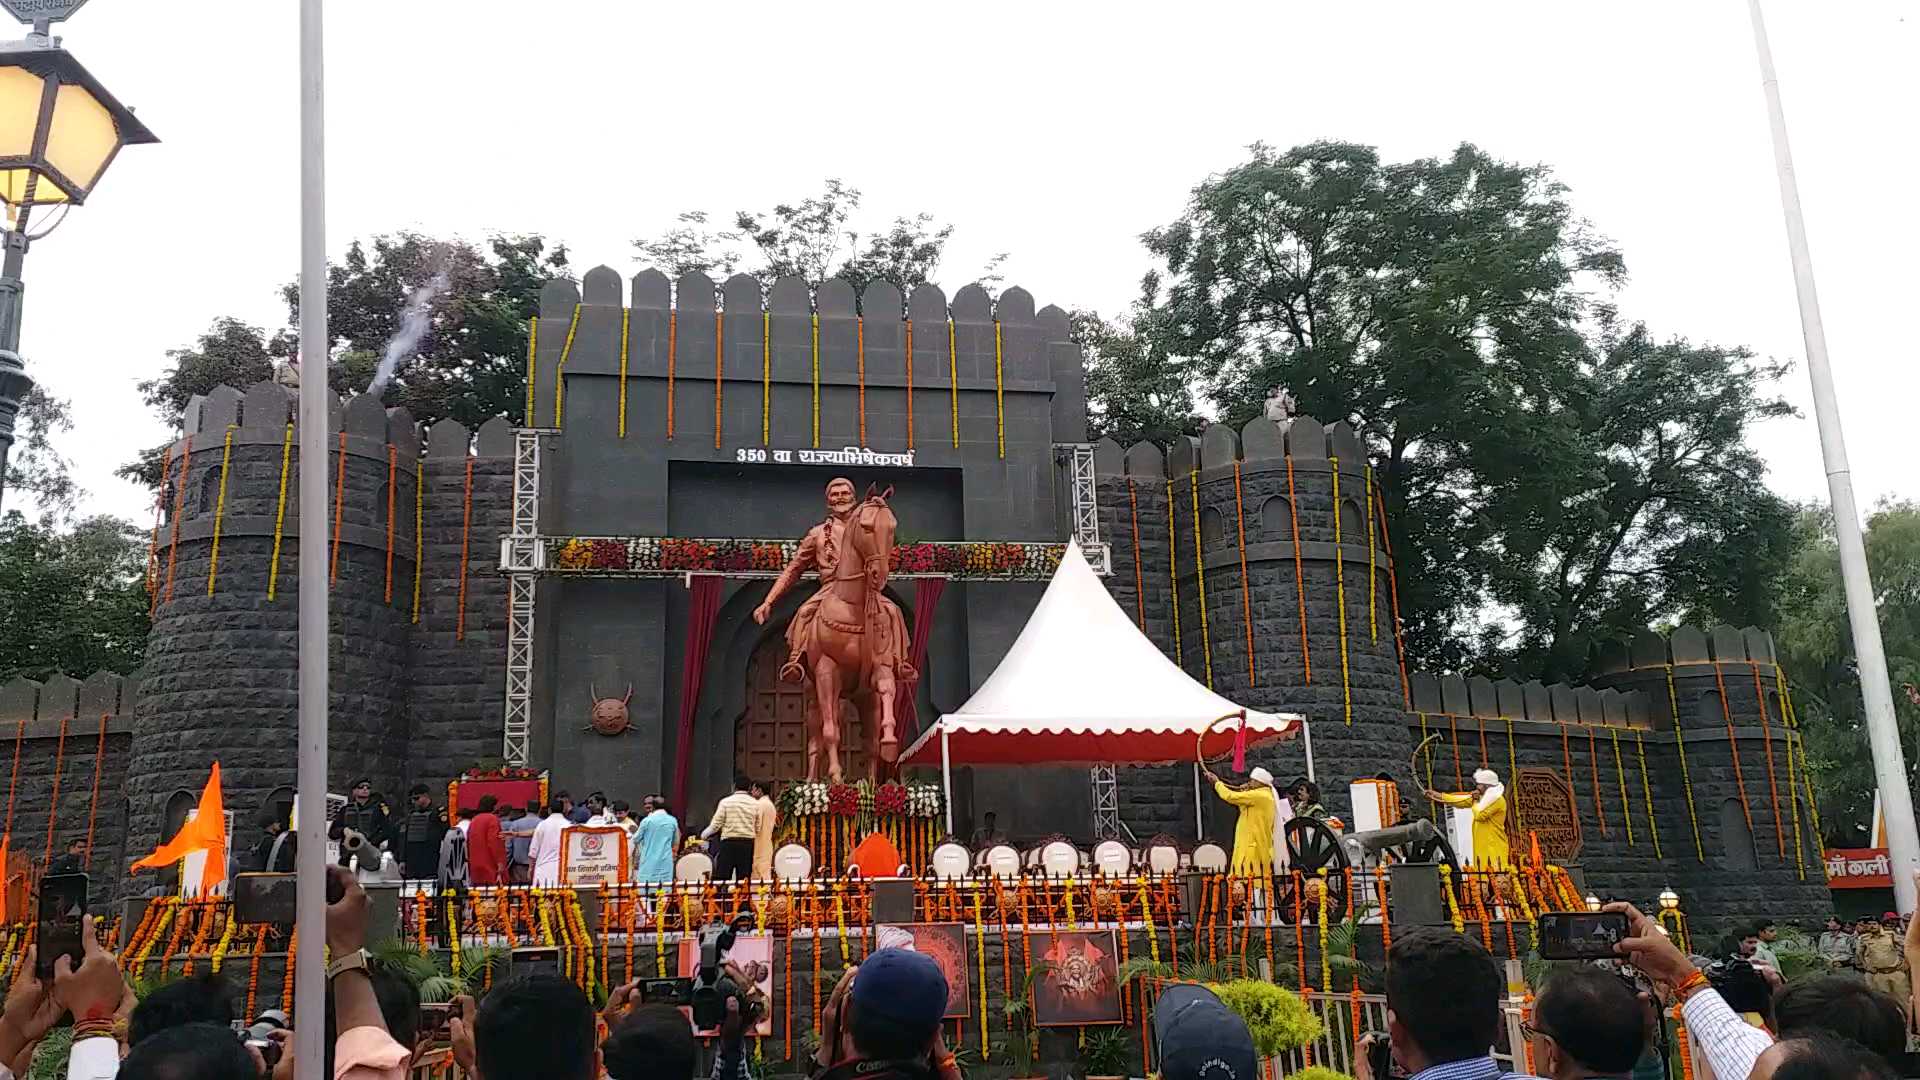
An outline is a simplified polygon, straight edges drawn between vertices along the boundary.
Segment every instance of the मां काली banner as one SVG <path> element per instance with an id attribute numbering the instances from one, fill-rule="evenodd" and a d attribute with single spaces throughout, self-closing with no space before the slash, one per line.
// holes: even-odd
<path id="1" fill-rule="evenodd" d="M 1835 848 L 1824 851 L 1825 870 L 1830 889 L 1890 888 L 1892 884 L 1890 859 L 1887 848 L 1861 848 L 1851 849 Z"/>

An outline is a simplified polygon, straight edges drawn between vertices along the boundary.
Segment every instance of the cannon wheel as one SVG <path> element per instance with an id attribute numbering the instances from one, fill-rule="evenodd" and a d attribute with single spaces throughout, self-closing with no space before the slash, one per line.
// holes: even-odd
<path id="1" fill-rule="evenodd" d="M 1437 832 L 1434 836 L 1391 847 L 1385 849 L 1397 862 L 1438 864 L 1448 867 L 1452 880 L 1460 881 L 1461 869 L 1457 857 L 1444 833 Z"/>
<path id="2" fill-rule="evenodd" d="M 1320 868 L 1326 868 L 1327 911 L 1329 921 L 1337 921 L 1346 917 L 1346 890 L 1349 863 L 1334 831 L 1319 819 L 1297 817 L 1287 821 L 1283 833 L 1292 871 L 1300 875 L 1300 883 L 1318 879 Z M 1318 902 L 1308 904 L 1304 912 L 1300 911 L 1306 890 L 1298 890 L 1290 874 L 1281 908 L 1296 920 L 1317 918 Z"/>

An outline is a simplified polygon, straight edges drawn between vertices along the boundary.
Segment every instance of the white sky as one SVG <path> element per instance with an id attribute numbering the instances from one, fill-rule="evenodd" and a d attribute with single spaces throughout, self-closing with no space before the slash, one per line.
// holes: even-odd
<path id="1" fill-rule="evenodd" d="M 479 238 L 492 229 L 543 233 L 570 246 L 578 272 L 602 261 L 632 273 L 632 238 L 657 232 L 681 209 L 735 210 L 808 195 L 830 174 L 865 190 L 871 221 L 924 209 L 957 226 L 946 275 L 964 282 L 992 251 L 1011 252 L 1005 274 L 1045 303 L 1121 310 L 1150 264 L 1136 236 L 1177 216 L 1189 188 L 1260 140 L 1282 147 L 1322 137 L 1376 144 L 1390 160 L 1445 153 L 1464 139 L 1506 159 L 1551 164 L 1580 212 L 1623 249 L 1631 276 L 1622 308 L 1656 330 L 1799 360 L 1802 343 L 1749 24 L 1741 0 L 1178 4 L 633 4 L 604 0 L 334 0 L 329 7 L 329 238 L 337 254 L 350 239 L 402 228 Z M 22 350 L 36 379 L 74 402 L 78 428 L 65 442 L 93 509 L 146 517 L 145 497 L 111 470 L 164 435 L 134 390 L 220 314 L 278 327 L 285 316 L 274 290 L 298 269 L 296 4 L 291 0 L 94 0 L 65 27 L 66 44 L 165 141 L 123 153 L 94 197 L 29 255 Z M 1920 221 L 1914 198 L 1920 7 L 1914 0 L 1772 0 L 1769 11 L 1859 498 L 1920 497 L 1911 432 L 1920 383 L 1911 322 Z M 1797 498 L 1826 495 L 1803 366 L 1782 387 L 1808 417 L 1772 425 L 1758 434 L 1779 491 Z"/>

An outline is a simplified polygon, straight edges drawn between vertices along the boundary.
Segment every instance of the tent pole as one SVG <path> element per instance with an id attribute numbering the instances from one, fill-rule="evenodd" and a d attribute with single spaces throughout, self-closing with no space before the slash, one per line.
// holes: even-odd
<path id="1" fill-rule="evenodd" d="M 1193 779 L 1194 805 L 1196 825 L 1196 844 L 1204 838 L 1204 833 L 1202 805 L 1200 765 L 1197 761 L 1193 767 Z"/>
<path id="2" fill-rule="evenodd" d="M 1310 725 L 1303 717 L 1301 725 L 1306 765 L 1306 775 L 1309 780 L 1317 783 L 1311 740 Z"/>
<path id="3" fill-rule="evenodd" d="M 949 732 L 942 722 L 940 729 L 942 764 L 942 774 L 945 802 L 946 833 L 949 837 L 953 837 L 953 804 L 951 766 L 949 750 Z"/>

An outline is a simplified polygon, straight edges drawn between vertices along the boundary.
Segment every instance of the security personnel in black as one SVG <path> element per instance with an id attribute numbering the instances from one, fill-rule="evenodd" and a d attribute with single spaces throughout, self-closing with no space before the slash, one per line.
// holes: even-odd
<path id="1" fill-rule="evenodd" d="M 361 777 L 352 782 L 350 801 L 339 811 L 329 830 L 329 838 L 341 841 L 344 829 L 351 829 L 363 835 L 369 844 L 377 848 L 389 839 L 388 812 L 383 802 L 374 797 L 369 778 Z"/>
<path id="2" fill-rule="evenodd" d="M 429 787 L 417 783 L 410 791 L 410 804 L 399 829 L 400 854 L 404 875 L 409 878 L 433 878 L 437 872 L 440 844 L 448 825 L 444 811 L 433 802 Z"/>

